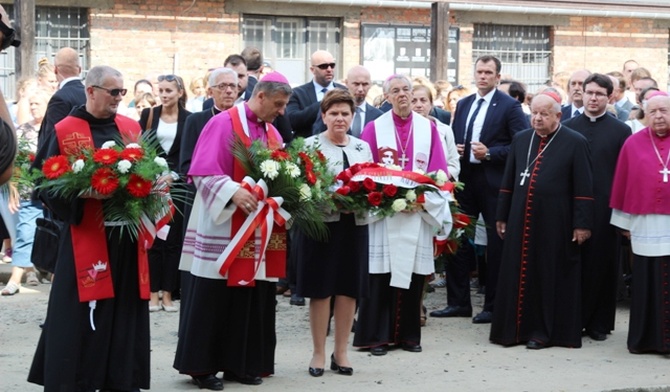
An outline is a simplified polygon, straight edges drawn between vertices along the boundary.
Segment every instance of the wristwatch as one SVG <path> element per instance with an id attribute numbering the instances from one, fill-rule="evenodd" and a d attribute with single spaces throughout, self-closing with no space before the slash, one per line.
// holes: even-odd
<path id="1" fill-rule="evenodd" d="M 491 159 L 491 155 L 489 150 L 488 149 L 485 155 L 485 160 L 490 161 Z"/>
<path id="2" fill-rule="evenodd" d="M 173 180 L 174 181 L 178 181 L 180 178 L 179 174 L 174 171 L 171 171 L 170 174 Z"/>

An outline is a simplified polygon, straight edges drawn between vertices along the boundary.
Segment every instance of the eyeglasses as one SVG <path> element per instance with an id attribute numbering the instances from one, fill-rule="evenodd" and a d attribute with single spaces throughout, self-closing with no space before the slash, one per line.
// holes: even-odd
<path id="1" fill-rule="evenodd" d="M 336 63 L 332 62 L 334 63 L 325 63 L 317 65 L 314 66 L 322 70 L 326 70 L 329 68 L 335 69 Z"/>
<path id="2" fill-rule="evenodd" d="M 584 94 L 586 96 L 594 96 L 599 99 L 602 98 L 607 97 L 608 95 L 604 93 L 600 92 L 589 91 L 585 91 Z"/>
<path id="3" fill-rule="evenodd" d="M 222 83 L 211 87 L 213 87 L 221 91 L 225 91 L 229 88 L 235 90 L 237 89 L 237 84 L 233 83 L 228 84 L 224 83 Z"/>
<path id="4" fill-rule="evenodd" d="M 170 82 L 174 82 L 178 85 L 176 86 L 180 89 L 184 89 L 179 79 L 180 78 L 175 75 L 171 74 L 167 75 L 161 75 L 157 77 L 158 82 L 166 81 Z"/>
<path id="5" fill-rule="evenodd" d="M 95 88 L 106 91 L 109 94 L 114 97 L 118 96 L 120 94 L 121 96 L 125 96 L 127 92 L 127 89 L 110 89 L 95 85 L 92 85 L 93 88 Z"/>

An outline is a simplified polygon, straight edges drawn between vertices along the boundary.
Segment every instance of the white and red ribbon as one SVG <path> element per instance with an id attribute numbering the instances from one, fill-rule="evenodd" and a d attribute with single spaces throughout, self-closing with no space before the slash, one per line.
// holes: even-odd
<path id="1" fill-rule="evenodd" d="M 240 280 L 237 284 L 241 286 L 245 286 L 251 283 L 258 273 L 270 239 L 274 223 L 280 225 L 284 225 L 291 217 L 290 213 L 280 207 L 283 203 L 283 198 L 279 197 L 268 197 L 268 186 L 262 178 L 257 183 L 251 178 L 246 176 L 241 183 L 241 187 L 254 194 L 258 202 L 257 209 L 248 215 L 242 226 L 237 231 L 229 244 L 218 258 L 215 265 L 219 268 L 219 273 L 224 276 L 243 247 L 246 242 L 255 234 L 257 230 L 260 231 L 261 247 L 258 253 L 258 257 L 255 261 L 255 266 L 252 280 Z"/>

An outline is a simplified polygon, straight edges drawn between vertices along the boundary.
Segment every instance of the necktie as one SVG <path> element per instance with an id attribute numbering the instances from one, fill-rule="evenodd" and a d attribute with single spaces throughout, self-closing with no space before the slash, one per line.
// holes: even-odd
<path id="1" fill-rule="evenodd" d="M 579 110 L 575 110 L 572 117 L 576 117 L 580 115 L 580 114 Z"/>
<path id="2" fill-rule="evenodd" d="M 321 89 L 321 91 L 322 95 L 320 100 L 319 100 L 320 102 L 328 91 L 328 89 L 326 88 L 325 88 Z"/>
<path id="3" fill-rule="evenodd" d="M 361 133 L 361 109 L 360 107 L 356 107 L 352 125 L 351 124 L 352 135 L 355 137 L 359 137 Z"/>
<path id="4" fill-rule="evenodd" d="M 472 135 L 473 131 L 474 123 L 479 112 L 482 104 L 485 101 L 484 98 L 480 98 L 477 103 L 477 106 L 469 121 L 466 132 L 464 146 L 464 152 L 463 156 L 465 160 L 469 162 L 470 158 L 470 143 L 472 139 Z"/>

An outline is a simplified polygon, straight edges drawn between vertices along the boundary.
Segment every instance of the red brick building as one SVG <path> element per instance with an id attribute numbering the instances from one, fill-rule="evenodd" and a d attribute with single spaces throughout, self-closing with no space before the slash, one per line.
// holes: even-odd
<path id="1" fill-rule="evenodd" d="M 315 49 L 328 49 L 338 60 L 338 76 L 342 77 L 349 67 L 361 63 L 371 68 L 374 79 L 380 80 L 393 72 L 406 72 L 414 75 L 427 74 L 430 67 L 430 39 L 431 5 L 430 1 L 380 0 L 191 0 L 36 0 L 37 20 L 36 57 L 52 56 L 58 48 L 67 45 L 80 49 L 85 70 L 97 64 L 107 64 L 122 70 L 129 85 L 149 73 L 176 73 L 188 80 L 220 65 L 228 54 L 240 52 L 247 45 L 259 46 L 275 68 L 287 74 L 293 83 L 301 83 L 309 79 L 308 58 Z M 453 84 L 471 84 L 473 58 L 486 52 L 503 58 L 503 72 L 534 86 L 550 78 L 553 73 L 583 68 L 603 72 L 621 69 L 623 62 L 632 58 L 651 71 L 661 86 L 667 85 L 670 36 L 670 3 L 666 0 L 582 0 L 509 1 L 448 1 L 450 34 L 450 50 L 449 76 Z M 11 79 L 11 59 L 0 59 L 0 68 L 5 67 L 5 83 Z"/>

